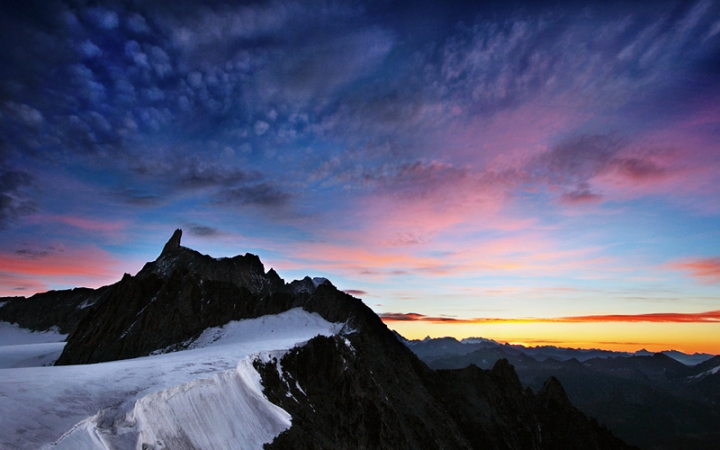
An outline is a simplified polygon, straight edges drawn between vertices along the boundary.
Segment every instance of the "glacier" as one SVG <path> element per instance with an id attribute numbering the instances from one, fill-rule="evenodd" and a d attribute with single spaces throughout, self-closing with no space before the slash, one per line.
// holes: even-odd
<path id="1" fill-rule="evenodd" d="M 339 334 L 345 324 L 328 322 L 319 315 L 295 308 L 279 314 L 232 322 L 221 327 L 209 328 L 195 341 L 186 343 L 186 350 L 118 361 L 76 366 L 0 368 L 0 449 L 53 449 L 126 450 L 260 448 L 290 426 L 292 419 L 288 413 L 268 401 L 262 392 L 259 375 L 253 367 L 253 360 L 279 359 L 284 352 L 319 335 L 329 336 Z"/>
<path id="2" fill-rule="evenodd" d="M 67 335 L 61 334 L 54 329 L 42 332 L 34 332 L 6 322 L 0 322 L 0 369 L 52 365 L 59 357 L 65 345 Z"/>

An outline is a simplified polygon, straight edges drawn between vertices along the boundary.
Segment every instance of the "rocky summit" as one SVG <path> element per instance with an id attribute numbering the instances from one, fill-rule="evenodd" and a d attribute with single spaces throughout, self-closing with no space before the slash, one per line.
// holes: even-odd
<path id="1" fill-rule="evenodd" d="M 513 367 L 503 358 L 487 371 L 472 365 L 462 369 L 432 370 L 407 348 L 362 301 L 340 291 L 327 280 L 307 278 L 286 284 L 273 269 L 266 271 L 258 256 L 248 255 L 216 259 L 180 245 L 182 232 L 177 229 L 155 262 L 148 263 L 134 276 L 126 274 L 119 282 L 101 289 L 75 293 L 84 297 L 68 304 L 67 308 L 82 311 L 79 320 L 69 314 L 56 314 L 57 320 L 70 320 L 68 341 L 57 365 L 71 365 L 104 362 L 182 350 L 191 345 L 207 328 L 223 326 L 231 321 L 274 315 L 298 308 L 320 315 L 325 321 L 342 324 L 340 333 L 330 336 L 317 336 L 298 346 L 269 358 L 256 358 L 252 364 L 259 375 L 264 397 L 290 414 L 292 425 L 263 447 L 269 449 L 560 449 L 634 449 L 613 436 L 611 432 L 573 407 L 559 381 L 551 377 L 537 393 L 523 388 Z M 34 308 L 32 299 L 7 300 L 17 310 Z"/>

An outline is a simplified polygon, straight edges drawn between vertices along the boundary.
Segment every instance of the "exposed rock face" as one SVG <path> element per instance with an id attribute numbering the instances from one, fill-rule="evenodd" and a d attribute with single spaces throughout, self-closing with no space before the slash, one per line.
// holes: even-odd
<path id="1" fill-rule="evenodd" d="M 265 447 L 271 449 L 414 449 L 423 448 L 468 449 L 474 448 L 540 450 L 580 448 L 610 450 L 629 448 L 571 406 L 557 380 L 550 380 L 538 395 L 523 390 L 515 371 L 504 359 L 490 371 L 471 366 L 465 369 L 433 371 L 420 361 L 362 301 L 336 289 L 329 281 L 307 278 L 287 284 L 272 270 L 267 272 L 254 254 L 217 260 L 181 246 L 179 230 L 165 247 L 157 261 L 148 264 L 134 277 L 126 274 L 120 282 L 105 289 L 71 335 L 58 364 L 90 363 L 142 356 L 157 350 L 179 348 L 209 327 L 223 325 L 229 321 L 278 313 L 296 307 L 320 314 L 327 321 L 346 324 L 341 334 L 331 337 L 317 337 L 285 354 L 279 361 L 254 363 L 261 376 L 265 395 L 292 415 L 292 426 Z"/>
<path id="2" fill-rule="evenodd" d="M 293 426 L 275 439 L 266 449 L 413 449 L 422 448 L 515 450 L 632 449 L 572 406 L 558 381 L 553 377 L 537 395 L 523 389 L 511 365 L 501 359 L 492 370 L 483 370 L 473 366 L 456 370 L 432 371 L 389 341 L 382 343 L 359 332 L 344 336 L 314 338 L 307 345 L 294 349 L 278 361 L 264 363 L 256 362 L 267 398 L 293 415 Z"/>
<path id="3" fill-rule="evenodd" d="M 76 288 L 71 290 L 51 291 L 34 295 L 28 298 L 20 297 L 0 298 L 0 303 L 5 303 L 0 309 L 0 320 L 12 323 L 16 323 L 22 327 L 35 331 L 45 331 L 56 327 L 61 334 L 72 333 L 86 312 L 86 308 L 90 306 L 101 296 L 105 289 Z"/>
<path id="4" fill-rule="evenodd" d="M 162 251 L 160 256 L 164 255 L 180 248 L 181 239 L 182 235 L 182 229 L 176 229 L 176 230 L 164 247 Z"/>
<path id="5" fill-rule="evenodd" d="M 68 338 L 68 343 L 56 365 L 92 363 L 137 357 L 174 346 L 180 348 L 183 343 L 200 335 L 204 329 L 225 324 L 230 321 L 277 313 L 300 305 L 307 297 L 307 293 L 295 294 L 273 270 L 265 274 L 264 267 L 257 256 L 248 254 L 231 258 L 215 259 L 179 245 L 181 233 L 178 229 L 166 245 L 157 261 L 146 264 L 136 276 L 125 275 L 122 280 L 106 289 Z"/>

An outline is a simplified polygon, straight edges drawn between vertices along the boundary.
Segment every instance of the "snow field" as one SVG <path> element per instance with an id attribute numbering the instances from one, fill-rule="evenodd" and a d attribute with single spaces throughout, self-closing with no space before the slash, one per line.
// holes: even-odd
<path id="1" fill-rule="evenodd" d="M 268 401 L 263 394 L 259 376 L 252 364 L 254 357 L 249 357 L 239 362 L 237 370 L 220 373 L 208 379 L 201 379 L 144 397 L 137 402 L 133 411 L 139 433 L 138 443 L 149 443 L 157 449 L 176 449 L 191 448 L 214 449 L 243 448 L 260 448 L 291 425 L 291 417 L 286 411 Z"/>
<path id="2" fill-rule="evenodd" d="M 0 321 L 0 369 L 19 367 L 33 367 L 53 364 L 59 357 L 65 345 L 64 340 L 67 336 L 60 334 L 55 331 L 35 332 L 21 328 L 18 325 Z"/>
<path id="3" fill-rule="evenodd" d="M 108 450 L 141 449 L 143 443 L 154 446 L 148 448 L 182 450 L 181 441 L 202 449 L 241 448 L 246 449 L 259 448 L 290 425 L 290 415 L 263 397 L 259 376 L 251 363 L 256 357 L 269 358 L 271 354 L 277 355 L 320 334 L 327 336 L 338 334 L 344 325 L 327 322 L 318 315 L 298 308 L 276 315 L 228 323 L 223 327 L 208 329 L 187 350 L 127 360 L 88 365 L 0 369 L 0 449 L 97 449 Z"/>

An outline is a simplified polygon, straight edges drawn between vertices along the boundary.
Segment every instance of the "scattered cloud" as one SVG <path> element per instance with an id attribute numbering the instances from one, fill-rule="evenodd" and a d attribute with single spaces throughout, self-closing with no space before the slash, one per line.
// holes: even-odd
<path id="1" fill-rule="evenodd" d="M 273 183 L 267 182 L 227 189 L 220 192 L 215 203 L 222 206 L 256 206 L 272 208 L 276 208 L 285 206 L 292 196 L 289 192 L 285 192 Z"/>
<path id="2" fill-rule="evenodd" d="M 478 318 L 462 319 L 440 316 L 430 316 L 414 313 L 383 313 L 379 315 L 384 322 L 392 322 L 415 321 L 432 323 L 477 324 L 518 323 L 612 323 L 623 322 L 630 323 L 641 322 L 664 323 L 720 323 L 720 310 L 699 313 L 654 313 L 629 315 L 623 314 L 601 315 L 578 316 L 551 318 Z"/>
<path id="3" fill-rule="evenodd" d="M 35 212 L 37 205 L 29 196 L 26 191 L 27 188 L 31 187 L 33 179 L 31 175 L 25 171 L 8 169 L 0 169 L 0 230 L 4 229 L 9 226 L 10 222 L 22 215 L 26 215 Z"/>
<path id="4" fill-rule="evenodd" d="M 716 283 L 720 282 L 720 257 L 714 258 L 704 258 L 690 259 L 676 262 L 670 264 L 671 267 L 677 269 L 689 272 L 695 278 L 703 282 Z"/>
<path id="5" fill-rule="evenodd" d="M 31 279 L 62 280 L 71 284 L 80 281 L 84 282 L 91 281 L 112 281 L 118 274 L 112 269 L 118 265 L 117 261 L 106 252 L 90 247 L 79 247 L 62 251 L 50 251 L 46 254 L 37 257 L 26 253 L 0 253 L 0 275 L 14 279 Z"/>
<path id="6" fill-rule="evenodd" d="M 199 224 L 195 223 L 190 223 L 185 226 L 188 228 L 190 234 L 195 236 L 204 237 L 215 237 L 222 234 L 217 228 Z"/>
<path id="7" fill-rule="evenodd" d="M 361 290 L 351 289 L 347 289 L 342 292 L 355 296 L 364 296 L 368 294 L 368 292 Z"/>
<path id="8" fill-rule="evenodd" d="M 82 217 L 57 215 L 53 216 L 48 215 L 36 218 L 35 221 L 41 220 L 50 223 L 59 223 L 83 230 L 87 231 L 111 234 L 127 229 L 127 222 L 120 220 L 107 221 Z"/>
<path id="9" fill-rule="evenodd" d="M 121 188 L 119 189 L 115 189 L 110 192 L 111 197 L 118 200 L 123 203 L 132 206 L 144 208 L 154 208 L 161 205 L 167 201 L 158 195 L 154 194 L 138 189 Z"/>

